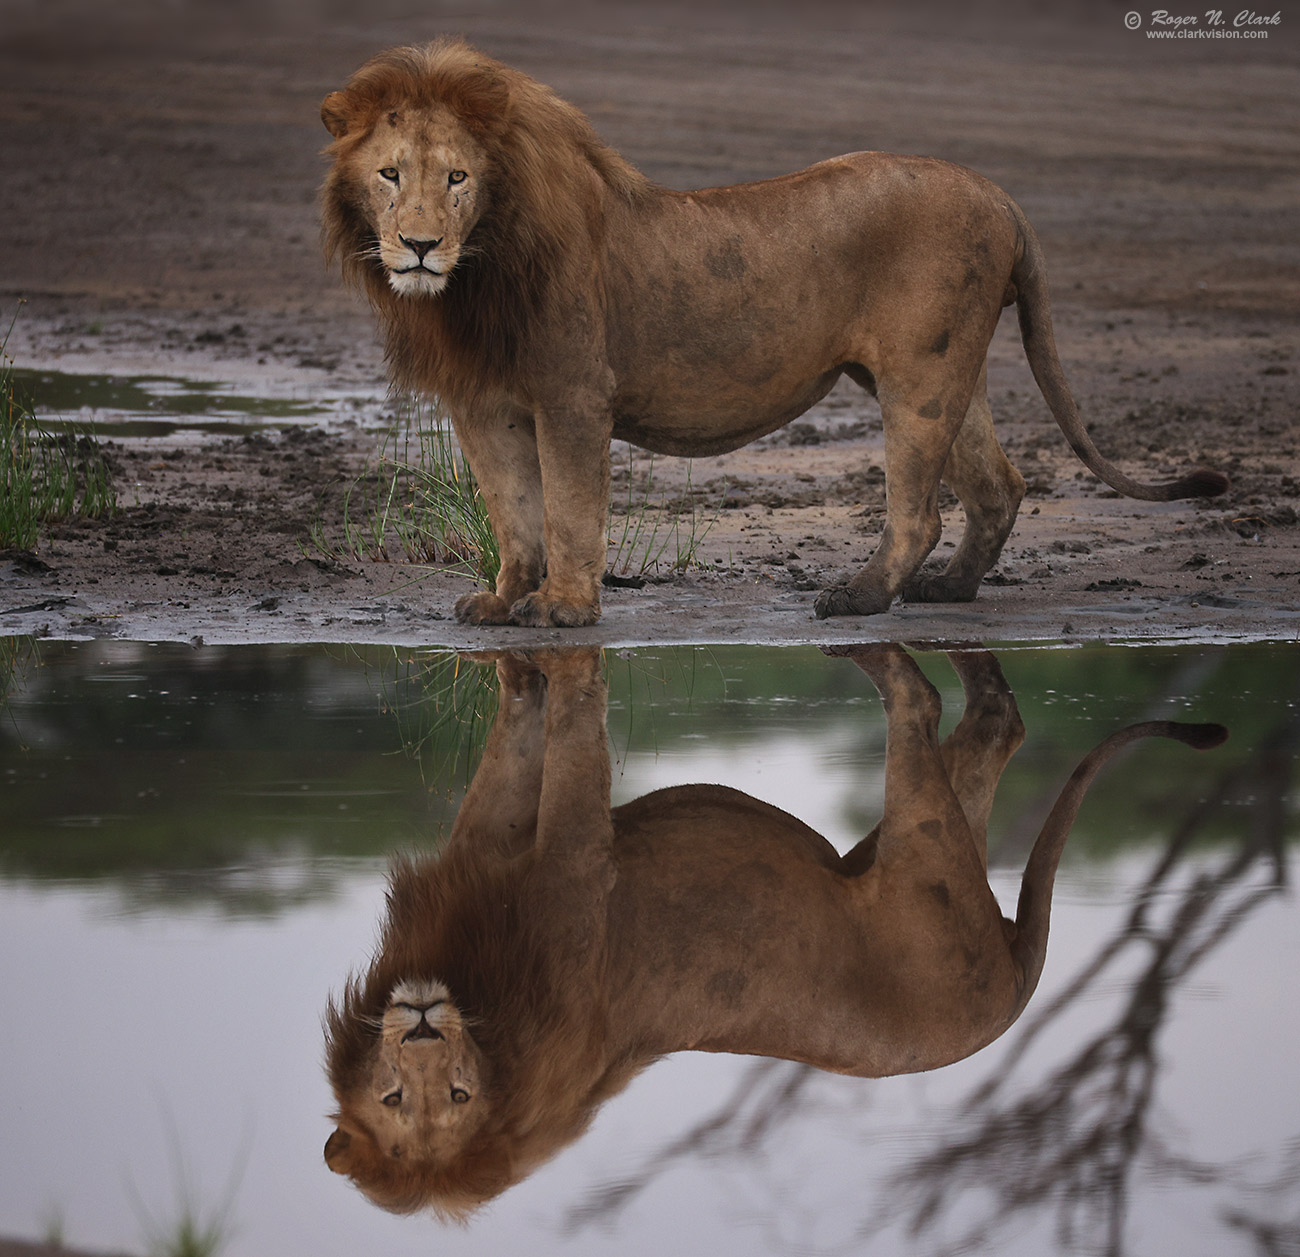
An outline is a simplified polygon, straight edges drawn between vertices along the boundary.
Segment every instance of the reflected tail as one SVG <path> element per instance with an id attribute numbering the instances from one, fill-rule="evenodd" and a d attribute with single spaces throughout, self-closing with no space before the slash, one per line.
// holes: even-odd
<path id="1" fill-rule="evenodd" d="M 1056 801 L 1032 849 L 1023 874 L 1015 926 L 1015 935 L 1011 942 L 1012 955 L 1023 977 L 1013 1016 L 1018 1018 L 1035 990 L 1045 961 L 1053 887 L 1059 862 L 1081 803 L 1098 772 L 1116 752 L 1134 741 L 1149 737 L 1163 737 L 1177 740 L 1199 751 L 1223 744 L 1229 734 L 1223 725 L 1156 721 L 1137 723 L 1108 736 L 1080 762 Z"/>

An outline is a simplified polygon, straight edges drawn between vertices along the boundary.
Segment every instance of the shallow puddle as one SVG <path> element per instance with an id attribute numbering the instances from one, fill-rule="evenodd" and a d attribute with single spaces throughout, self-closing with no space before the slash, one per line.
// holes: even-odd
<path id="1" fill-rule="evenodd" d="M 224 385 L 164 375 L 123 376 L 16 369 L 12 372 L 19 396 L 27 399 L 48 428 L 73 427 L 80 432 L 121 437 L 163 437 L 179 432 L 236 434 L 258 430 L 272 424 L 327 415 L 331 408 L 320 402 L 236 393 Z"/>
<path id="2" fill-rule="evenodd" d="M 481 664 L 435 652 L 299 647 L 206 648 L 0 639 L 0 1000 L 5 1008 L 0 1233 L 138 1252 L 190 1210 L 225 1223 L 224 1253 L 769 1253 L 1255 1253 L 1296 1216 L 1300 1106 L 1293 1055 L 1300 1030 L 1300 914 L 1288 881 L 1298 833 L 1295 754 L 1300 735 L 1300 652 L 1291 647 L 994 649 L 987 653 L 791 648 L 674 648 Z M 546 900 L 542 970 L 571 976 L 570 1018 L 604 1006 L 607 1037 L 629 1042 L 623 1072 L 671 1039 L 830 1060 L 839 1069 L 919 1067 L 994 1040 L 944 1068 L 866 1079 L 757 1055 L 680 1051 L 618 1086 L 583 1134 L 556 1148 L 463 1229 L 381 1212 L 321 1160 L 335 1106 L 323 1068 L 322 1012 L 379 939 L 390 856 L 445 849 L 472 870 L 513 848 L 510 827 L 549 834 L 543 882 L 506 882 L 519 905 Z M 1051 941 L 1038 989 L 1015 1025 L 998 1035 L 1000 968 L 982 955 L 1004 936 L 933 944 L 979 908 L 978 838 L 956 833 L 944 797 L 977 815 L 990 795 L 987 884 L 1013 918 L 1027 855 L 1074 766 L 1124 728 L 1156 720 L 1228 727 L 1227 743 L 1201 751 L 1155 735 L 1120 748 L 1082 798 L 1052 895 Z M 822 883 L 848 871 L 881 887 L 838 949 Z M 593 974 L 590 906 L 608 892 L 628 939 Z M 595 832 L 613 832 L 622 863 L 612 890 L 590 866 Z M 535 1076 L 524 1099 L 540 1113 L 558 1111 Z M 936 755 L 925 674 L 943 699 Z M 1012 694 L 1026 739 L 1001 770 L 1016 741 Z M 857 845 L 883 816 L 878 849 Z"/>

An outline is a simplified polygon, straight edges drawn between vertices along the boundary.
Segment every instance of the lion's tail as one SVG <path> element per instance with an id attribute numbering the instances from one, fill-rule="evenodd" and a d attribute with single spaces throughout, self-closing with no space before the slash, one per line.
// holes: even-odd
<path id="1" fill-rule="evenodd" d="M 1063 789 L 1036 840 L 1024 869 L 1013 937 L 1010 946 L 1022 983 L 1012 1017 L 1018 1017 L 1034 992 L 1042 972 L 1047 947 L 1052 893 L 1058 864 L 1078 810 L 1095 776 L 1116 751 L 1134 741 L 1153 736 L 1172 738 L 1201 751 L 1220 745 L 1228 735 L 1223 725 L 1152 721 L 1132 725 L 1109 736 L 1084 757 Z"/>
<path id="2" fill-rule="evenodd" d="M 1020 256 L 1012 272 L 1022 340 L 1032 373 L 1050 409 L 1077 456 L 1101 479 L 1122 494 L 1141 500 L 1160 501 L 1221 495 L 1230 484 L 1224 473 L 1200 466 L 1173 482 L 1155 485 L 1144 484 L 1125 475 L 1097 450 L 1080 417 L 1060 363 L 1054 339 L 1043 254 L 1038 239 L 1020 208 L 1011 202 L 1021 241 Z"/>

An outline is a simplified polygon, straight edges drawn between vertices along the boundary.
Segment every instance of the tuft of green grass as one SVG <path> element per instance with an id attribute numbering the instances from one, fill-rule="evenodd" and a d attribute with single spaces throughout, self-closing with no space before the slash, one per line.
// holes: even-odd
<path id="1" fill-rule="evenodd" d="M 500 566 L 499 552 L 482 495 L 445 415 L 434 405 L 411 401 L 402 406 L 393 429 L 382 440 L 377 457 L 345 493 L 341 529 L 331 537 L 321 520 L 314 521 L 308 539 L 311 546 L 329 557 L 386 562 L 401 560 L 415 564 L 449 566 L 493 586 Z"/>
<path id="2" fill-rule="evenodd" d="M 42 1214 L 42 1243 L 50 1248 L 61 1249 L 65 1247 L 66 1231 L 66 1216 L 63 1206 L 57 1203 L 51 1203 Z"/>
<path id="3" fill-rule="evenodd" d="M 392 430 L 382 440 L 377 458 L 349 488 L 344 498 L 341 524 L 332 533 L 318 516 L 310 528 L 307 545 L 329 558 L 446 566 L 474 577 L 491 589 L 495 584 L 501 560 L 484 499 L 446 415 L 433 405 L 412 400 L 403 407 Z M 667 499 L 654 486 L 655 456 L 650 455 L 644 475 L 636 476 L 630 459 L 627 499 L 609 512 L 607 569 L 618 576 L 641 576 L 664 568 L 677 572 L 701 564 L 698 552 L 721 511 L 721 500 L 711 516 L 701 513 L 689 459 L 683 492 Z"/>
<path id="4" fill-rule="evenodd" d="M 107 465 L 94 438 L 73 432 L 53 433 L 38 421 L 30 401 L 17 388 L 7 344 L 17 313 L 0 341 L 0 549 L 34 549 L 44 527 L 76 516 L 99 518 L 110 516 L 116 511 L 116 497 Z"/>
<path id="5" fill-rule="evenodd" d="M 150 1257 L 214 1257 L 228 1246 L 235 1230 L 232 1218 L 234 1203 L 247 1163 L 249 1144 L 247 1139 L 235 1161 L 226 1188 L 219 1203 L 206 1212 L 197 1201 L 193 1175 L 170 1109 L 165 1109 L 172 1164 L 176 1207 L 170 1218 L 156 1218 L 145 1205 L 129 1178 L 128 1185 Z"/>
<path id="6" fill-rule="evenodd" d="M 617 576 L 643 576 L 662 567 L 675 572 L 702 565 L 699 556 L 700 549 L 720 514 L 725 484 L 716 509 L 709 517 L 701 516 L 693 483 L 693 462 L 687 459 L 685 487 L 676 498 L 666 499 L 654 492 L 655 455 L 649 455 L 640 492 L 636 489 L 635 457 L 629 445 L 628 488 L 627 499 L 621 514 L 621 528 L 616 524 L 612 504 L 608 532 L 609 555 L 606 567 Z"/>
<path id="7" fill-rule="evenodd" d="M 212 1257 L 226 1246 L 229 1237 L 223 1220 L 215 1218 L 204 1221 L 189 1213 L 184 1213 L 167 1228 L 152 1235 L 149 1240 L 150 1253 L 155 1257 Z"/>

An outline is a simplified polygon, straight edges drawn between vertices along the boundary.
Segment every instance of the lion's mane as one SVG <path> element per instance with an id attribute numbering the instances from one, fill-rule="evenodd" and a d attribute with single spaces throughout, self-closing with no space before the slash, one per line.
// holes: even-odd
<path id="1" fill-rule="evenodd" d="M 588 262 L 603 233 L 605 196 L 631 204 L 645 198 L 652 184 L 600 139 L 583 114 L 541 84 L 453 39 L 385 51 L 362 66 L 343 89 L 350 112 L 348 131 L 324 150 L 334 161 L 322 190 L 322 240 L 327 259 L 340 258 L 345 278 L 364 289 L 385 330 L 390 371 L 397 387 L 434 393 L 455 404 L 497 386 L 515 387 L 525 375 L 536 330 L 565 315 L 562 299 L 571 277 Z M 367 216 L 361 181 L 368 173 L 356 169 L 351 157 L 382 116 L 447 108 L 488 152 L 487 208 L 473 230 L 446 289 L 434 299 L 409 299 L 394 292 L 374 252 L 375 231 Z"/>
<path id="2" fill-rule="evenodd" d="M 602 1022 L 592 1014 L 591 991 L 548 963 L 555 950 L 543 938 L 545 906 L 528 897 L 515 870 L 486 863 L 470 844 L 453 844 L 443 855 L 396 862 L 390 875 L 386 917 L 377 951 L 367 971 L 348 980 L 340 1001 L 331 1001 L 325 1017 L 327 1071 L 345 1112 L 348 1094 L 367 1088 L 383 1013 L 395 984 L 405 979 L 436 979 L 445 983 L 486 1061 L 482 1098 L 489 1106 L 487 1120 L 455 1162 L 436 1166 L 374 1157 L 360 1186 L 372 1200 L 395 1213 L 430 1208 L 445 1219 L 460 1220 L 516 1182 L 584 1131 L 601 1102 L 625 1085 L 639 1065 L 604 1062 Z"/>

